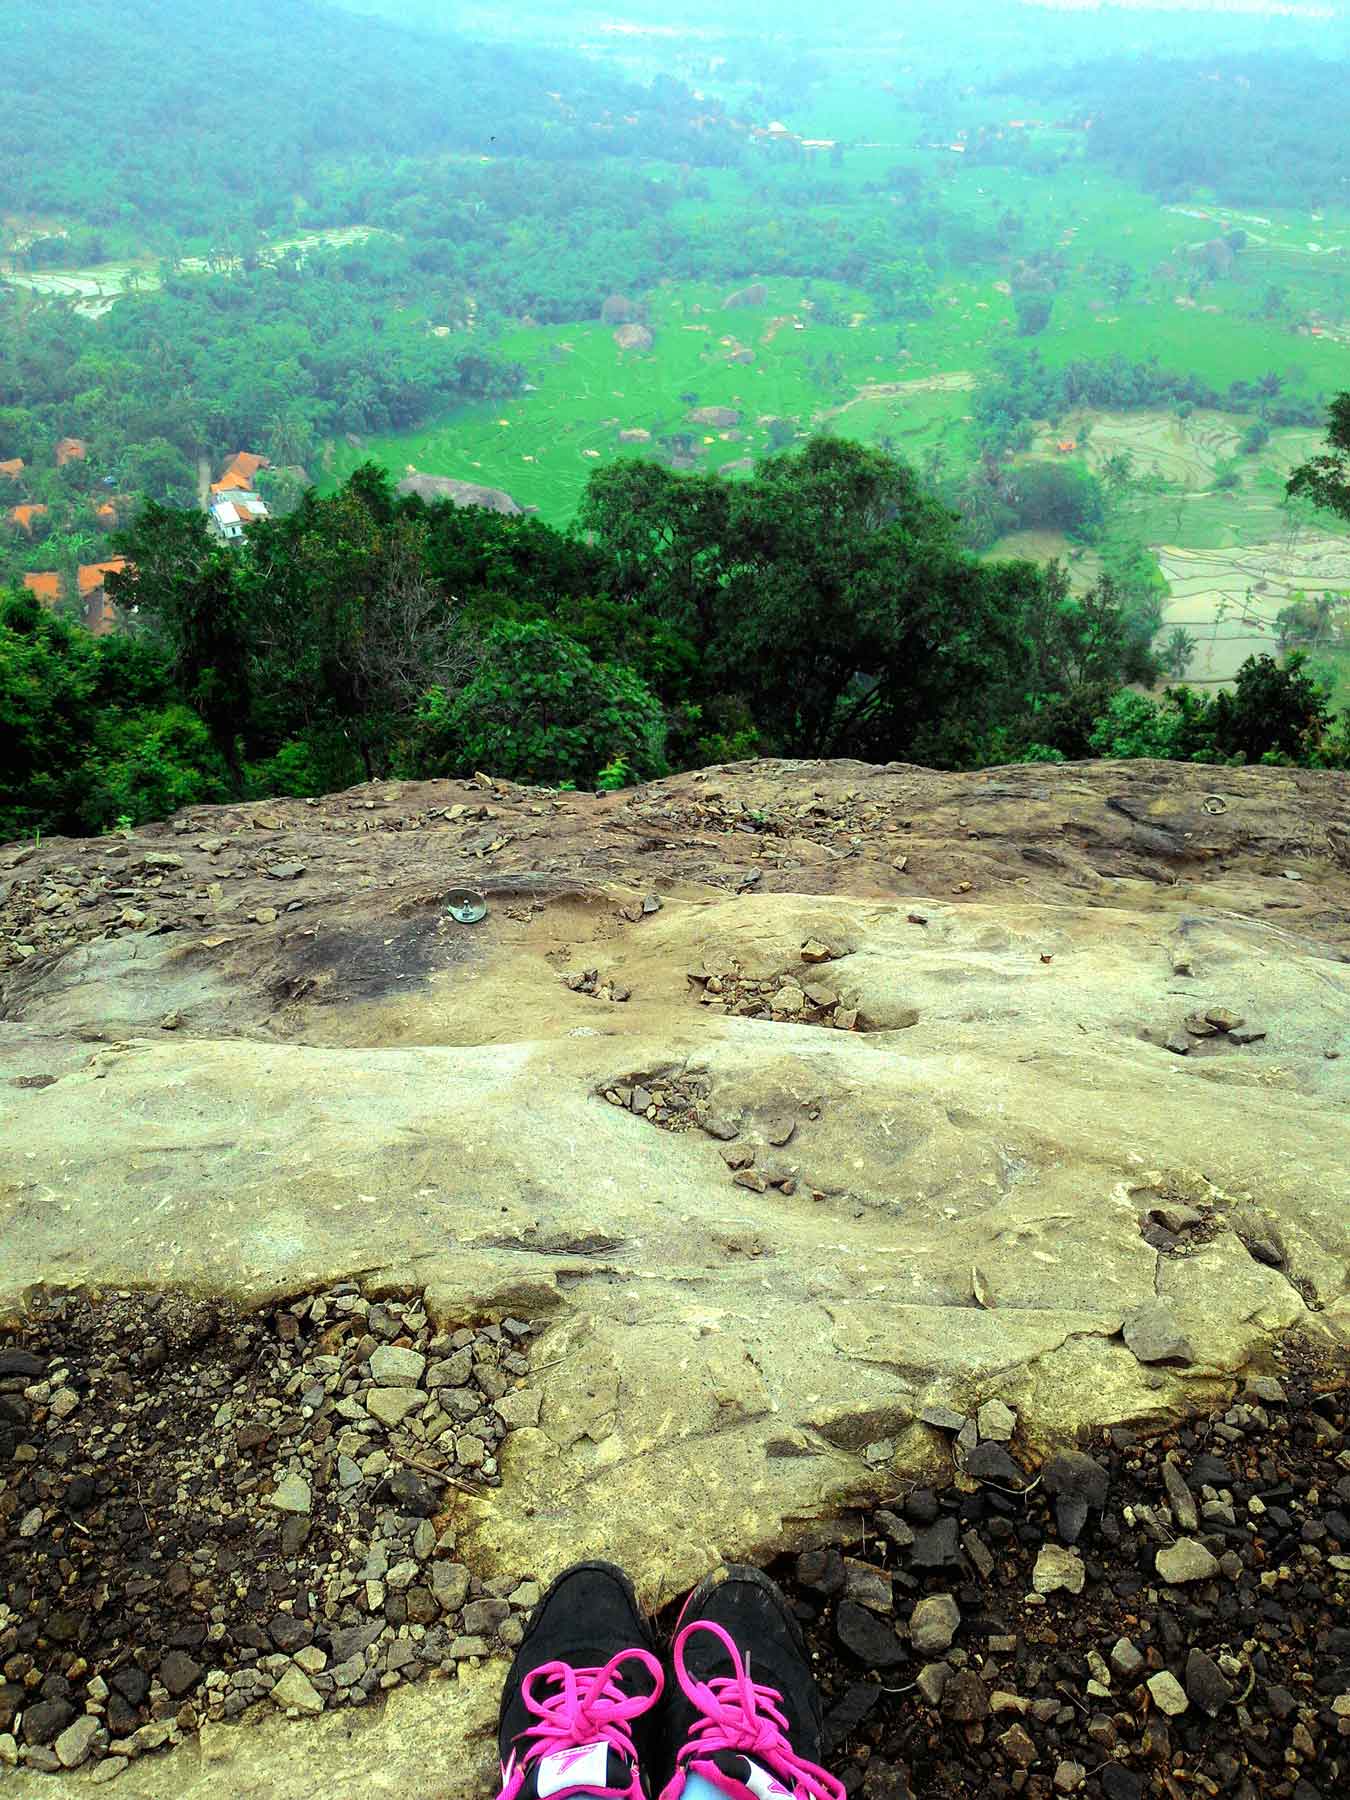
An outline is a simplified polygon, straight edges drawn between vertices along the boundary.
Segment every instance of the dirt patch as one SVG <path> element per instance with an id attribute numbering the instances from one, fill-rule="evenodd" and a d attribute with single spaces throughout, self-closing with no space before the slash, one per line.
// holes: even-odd
<path id="1" fill-rule="evenodd" d="M 1153 1434 L 1117 1428 L 1037 1467 L 1019 1446 L 987 1439 L 943 1481 L 899 1492 L 890 1505 L 840 1525 L 831 1543 L 771 1566 L 803 1623 L 825 1702 L 825 1762 L 861 1800 L 961 1800 L 1082 1794 L 1085 1800 L 1177 1800 L 1188 1794 L 1330 1800 L 1350 1785 L 1350 1739 L 1344 1731 L 1350 1685 L 1350 1475 L 1346 1474 L 1347 1380 L 1292 1339 L 1281 1348 L 1278 1377 L 1256 1377 L 1235 1402 L 1180 1429 Z M 934 1603 L 953 1624 L 951 1648 L 922 1650 L 916 1640 Z M 981 1437 L 974 1414 L 943 1419 L 935 1435 Z"/>
<path id="2" fill-rule="evenodd" d="M 0 1343 L 0 1592 L 0 1733 L 13 1732 L 26 1766 L 41 1770 L 140 1756 L 268 1698 L 306 1713 L 366 1703 L 411 1680 L 454 1674 L 462 1661 L 514 1643 L 538 1589 L 500 1576 L 485 1586 L 455 1557 L 458 1497 L 499 1483 L 498 1457 L 511 1425 L 537 1419 L 538 1397 L 526 1388 L 528 1324 L 438 1330 L 417 1297 L 371 1302 L 350 1282 L 258 1315 L 178 1294 L 46 1295 L 20 1333 Z"/>

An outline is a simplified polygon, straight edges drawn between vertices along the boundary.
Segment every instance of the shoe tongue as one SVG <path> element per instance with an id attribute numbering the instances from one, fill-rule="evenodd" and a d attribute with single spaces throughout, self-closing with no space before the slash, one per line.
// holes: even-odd
<path id="1" fill-rule="evenodd" d="M 762 1764 L 739 1752 L 719 1751 L 706 1760 L 701 1758 L 690 1764 L 691 1772 L 701 1775 L 734 1800 L 791 1800 L 792 1790 L 776 1775 Z"/>
<path id="2" fill-rule="evenodd" d="M 531 1764 L 517 1800 L 553 1800 L 560 1796 L 578 1794 L 604 1796 L 630 1793 L 633 1781 L 632 1765 L 628 1758 L 605 1741 L 571 1746 L 540 1757 Z"/>

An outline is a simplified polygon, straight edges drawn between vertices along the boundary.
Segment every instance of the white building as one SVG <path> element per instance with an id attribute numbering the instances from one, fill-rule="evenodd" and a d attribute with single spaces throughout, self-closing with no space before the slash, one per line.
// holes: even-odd
<path id="1" fill-rule="evenodd" d="M 223 542 L 236 543 L 242 541 L 247 527 L 259 520 L 269 518 L 269 512 L 266 503 L 256 492 L 249 490 L 234 490 L 215 495 L 208 509 L 208 520 L 212 530 Z"/>

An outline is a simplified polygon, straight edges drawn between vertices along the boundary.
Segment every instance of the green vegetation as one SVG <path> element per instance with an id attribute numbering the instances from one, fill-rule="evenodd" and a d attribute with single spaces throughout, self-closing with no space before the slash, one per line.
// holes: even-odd
<path id="1" fill-rule="evenodd" d="M 574 536 L 525 518 L 395 496 L 385 475 L 369 464 L 329 498 L 308 492 L 290 515 L 258 523 L 239 549 L 214 543 L 201 514 L 151 503 L 117 543 L 130 562 L 108 585 L 135 629 L 102 640 L 45 613 L 30 594 L 12 594 L 0 613 L 0 718 L 8 751 L 0 778 L 0 834 L 120 828 L 191 802 L 276 791 L 315 793 L 373 776 L 465 774 L 482 765 L 525 781 L 612 786 L 711 760 L 757 753 L 925 761 L 951 766 L 1100 754 L 1344 763 L 1350 744 L 1297 651 L 1283 669 L 1268 657 L 1250 659 L 1230 696 L 1171 691 L 1157 703 L 1121 684 L 1153 679 L 1151 572 L 1126 545 L 1106 545 L 1107 573 L 1076 595 L 1061 567 L 978 559 L 961 546 L 957 521 L 902 461 L 859 445 L 818 437 L 799 450 L 772 455 L 743 483 L 631 461 L 593 475 Z"/>
<path id="2" fill-rule="evenodd" d="M 800 44 L 707 14 L 689 37 L 632 30 L 585 59 L 561 48 L 558 20 L 513 13 L 497 46 L 466 42 L 436 5 L 354 0 L 338 24 L 327 0 L 239 0 L 222 54 L 219 10 L 155 0 L 113 22 L 99 0 L 14 0 L 0 94 L 0 592 L 44 578 L 6 603 L 0 690 L 21 747 L 0 771 L 8 829 L 100 829 L 216 794 L 316 791 L 371 775 L 473 768 L 607 786 L 692 763 L 772 751 L 975 762 L 1167 741 L 1180 755 L 1334 758 L 1341 740 L 1304 691 L 1350 700 L 1344 537 L 1350 402 L 1334 400 L 1350 335 L 1350 199 L 1332 25 L 1229 19 L 1220 56 L 1195 20 L 1057 17 L 1060 65 L 1044 70 L 999 8 L 956 0 L 942 29 L 916 17 L 900 48 L 880 7 L 835 28 L 802 13 Z M 275 517 L 227 550 L 193 508 L 209 479 L 241 447 L 271 460 L 255 478 Z M 470 515 L 399 498 L 392 484 L 413 469 L 506 489 L 528 516 Z M 88 639 L 75 608 L 119 549 L 133 566 L 109 577 L 119 635 Z M 1201 698 L 1118 693 L 1163 677 L 1215 687 Z M 118 103 L 77 129 L 84 72 Z"/>

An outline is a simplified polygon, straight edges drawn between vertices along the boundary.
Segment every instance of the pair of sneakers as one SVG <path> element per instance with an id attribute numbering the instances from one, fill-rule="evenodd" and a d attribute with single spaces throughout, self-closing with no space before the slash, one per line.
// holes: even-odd
<path id="1" fill-rule="evenodd" d="M 735 1566 L 715 1571 L 690 1594 L 664 1656 L 623 1572 L 609 1563 L 579 1562 L 556 1579 L 530 1619 L 504 1689 L 499 1736 L 503 1781 L 498 1800 L 560 1800 L 581 1795 L 617 1800 L 844 1800 L 843 1785 L 820 1766 L 823 1713 L 801 1633 L 776 1585 L 755 1568 Z"/>

